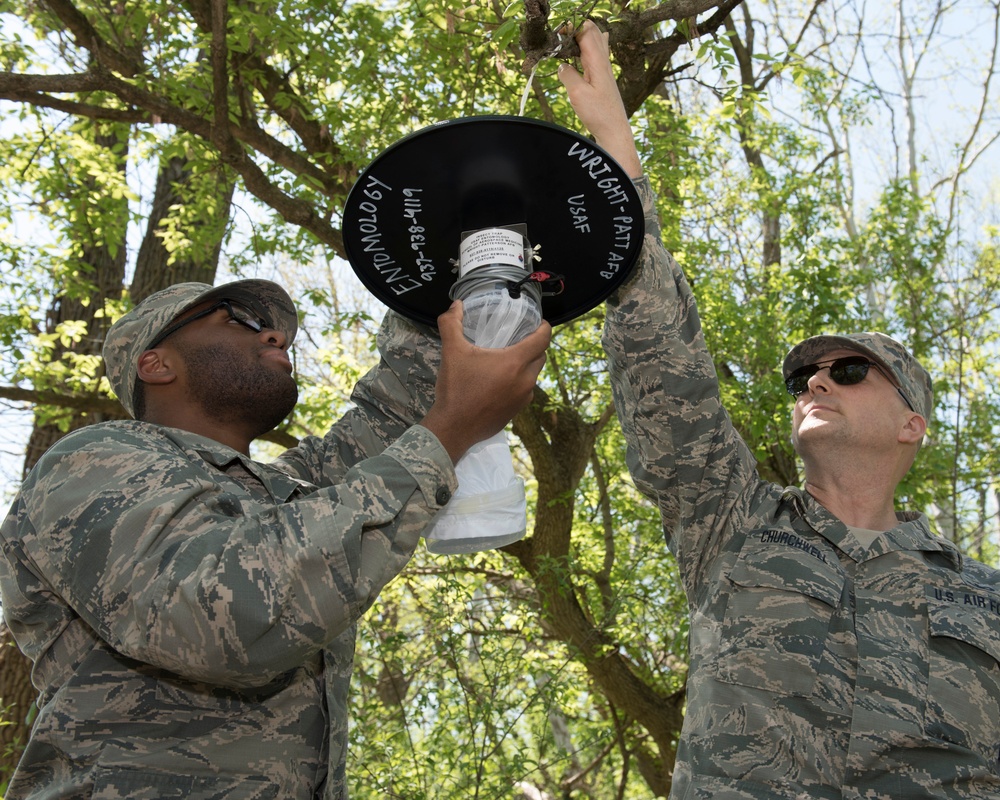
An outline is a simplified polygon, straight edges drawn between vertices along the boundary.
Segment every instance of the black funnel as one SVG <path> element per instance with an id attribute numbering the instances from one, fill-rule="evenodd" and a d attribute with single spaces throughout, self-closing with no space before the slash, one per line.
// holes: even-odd
<path id="1" fill-rule="evenodd" d="M 561 126 L 515 116 L 482 116 L 440 123 L 410 134 L 383 151 L 361 175 L 347 198 L 343 218 L 343 234 L 349 262 L 363 283 L 381 302 L 412 320 L 433 325 L 450 304 L 449 291 L 456 279 L 461 232 L 482 228 L 525 224 L 529 241 L 541 257 L 532 268 L 564 276 L 564 292 L 542 298 L 542 315 L 553 324 L 569 321 L 598 305 L 629 276 L 639 254 L 644 230 L 640 198 L 630 178 L 607 153 L 587 139 Z"/>

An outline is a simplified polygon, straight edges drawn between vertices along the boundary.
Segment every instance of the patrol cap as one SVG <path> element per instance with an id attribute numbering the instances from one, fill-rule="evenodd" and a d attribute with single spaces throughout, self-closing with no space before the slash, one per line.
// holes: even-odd
<path id="1" fill-rule="evenodd" d="M 914 410 L 929 421 L 933 405 L 932 383 L 929 374 L 902 344 L 888 336 L 877 332 L 863 332 L 841 335 L 821 335 L 808 338 L 792 348 L 784 359 L 782 375 L 786 378 L 799 367 L 815 363 L 832 350 L 841 348 L 853 350 L 867 356 L 880 366 L 895 383 L 912 405 Z"/>
<path id="2" fill-rule="evenodd" d="M 106 373 L 113 390 L 128 413 L 134 417 L 133 399 L 137 378 L 137 363 L 140 356 L 178 316 L 193 307 L 212 300 L 229 300 L 236 301 L 259 314 L 284 335 L 290 346 L 297 332 L 298 322 L 294 304 L 287 292 L 277 284 L 268 280 L 249 279 L 216 286 L 197 282 L 178 283 L 150 295 L 111 326 L 106 336 L 103 351 Z"/>

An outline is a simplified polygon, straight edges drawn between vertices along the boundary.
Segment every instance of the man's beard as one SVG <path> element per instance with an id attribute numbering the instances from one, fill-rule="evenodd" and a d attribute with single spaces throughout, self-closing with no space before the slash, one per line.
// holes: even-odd
<path id="1" fill-rule="evenodd" d="M 293 378 L 275 365 L 270 366 L 241 348 L 225 345 L 177 344 L 189 377 L 189 393 L 209 418 L 225 423 L 239 420 L 247 423 L 255 437 L 274 429 L 292 410 L 297 403 L 298 389 Z"/>

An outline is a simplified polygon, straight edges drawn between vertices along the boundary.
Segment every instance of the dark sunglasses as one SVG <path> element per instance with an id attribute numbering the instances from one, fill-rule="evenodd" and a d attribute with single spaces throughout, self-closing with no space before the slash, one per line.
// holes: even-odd
<path id="1" fill-rule="evenodd" d="M 822 369 L 829 369 L 830 378 L 838 385 L 855 385 L 861 383 L 867 376 L 871 366 L 885 376 L 898 392 L 910 410 L 914 411 L 912 404 L 902 391 L 877 363 L 862 356 L 852 356 L 812 364 L 801 367 L 792 372 L 785 380 L 786 389 L 791 396 L 796 398 L 807 390 L 809 380 Z"/>
<path id="2" fill-rule="evenodd" d="M 237 302 L 224 299 L 215 303 L 209 307 L 169 327 L 160 334 L 146 349 L 152 349 L 159 345 L 167 338 L 185 326 L 197 320 L 208 316 L 221 309 L 225 309 L 231 320 L 256 333 L 273 327 L 266 318 L 259 316 L 250 309 Z"/>

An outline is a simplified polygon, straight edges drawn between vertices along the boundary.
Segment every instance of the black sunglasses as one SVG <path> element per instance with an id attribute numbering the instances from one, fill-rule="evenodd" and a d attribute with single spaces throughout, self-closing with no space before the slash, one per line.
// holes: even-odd
<path id="1" fill-rule="evenodd" d="M 796 398 L 807 390 L 809 380 L 822 369 L 829 369 L 830 378 L 838 385 L 854 385 L 864 381 L 871 366 L 884 375 L 895 388 L 910 410 L 914 411 L 912 404 L 902 391 L 877 363 L 862 356 L 850 356 L 803 366 L 792 372 L 785 380 L 786 389 L 791 396 Z"/>
<path id="2" fill-rule="evenodd" d="M 163 342 L 168 337 L 187 325 L 197 320 L 208 316 L 221 309 L 226 310 L 230 319 L 256 333 L 273 327 L 267 319 L 258 315 L 242 304 L 232 300 L 222 299 L 209 307 L 169 327 L 160 334 L 146 349 L 153 349 Z"/>

